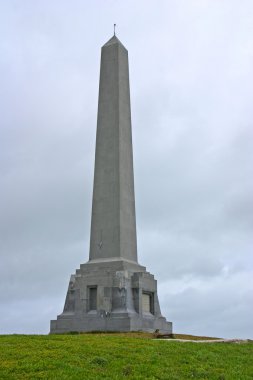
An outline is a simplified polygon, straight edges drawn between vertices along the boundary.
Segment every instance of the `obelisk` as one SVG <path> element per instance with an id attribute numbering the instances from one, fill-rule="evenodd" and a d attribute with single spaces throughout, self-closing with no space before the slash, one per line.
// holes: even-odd
<path id="1" fill-rule="evenodd" d="M 120 258 L 137 262 L 136 224 L 135 211 L 133 165 L 131 122 L 128 58 L 128 52 L 115 35 L 102 47 L 100 78 L 98 111 L 94 181 L 92 215 L 90 247 L 90 260 L 114 258 Z"/>
<path id="2" fill-rule="evenodd" d="M 50 333 L 60 333 L 72 331 L 153 331 L 158 330 L 164 333 L 172 333 L 172 323 L 167 321 L 161 314 L 157 292 L 157 284 L 154 276 L 138 263 L 137 256 L 136 222 L 135 209 L 132 140 L 129 80 L 128 52 L 115 35 L 102 47 L 101 58 L 96 144 L 94 180 L 92 209 L 89 262 L 82 264 L 71 277 L 62 314 L 58 315 L 57 319 L 51 321 Z"/>

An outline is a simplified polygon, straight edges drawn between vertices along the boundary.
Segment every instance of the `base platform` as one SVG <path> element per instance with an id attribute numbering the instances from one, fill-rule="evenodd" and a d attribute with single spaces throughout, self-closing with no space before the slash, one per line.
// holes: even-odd
<path id="1" fill-rule="evenodd" d="M 172 333 L 172 323 L 167 321 L 161 314 L 157 293 L 157 284 L 154 276 L 147 272 L 145 268 L 137 263 L 124 260 L 94 260 L 82 265 L 70 279 L 64 309 L 62 314 L 58 316 L 56 320 L 51 321 L 50 333 L 82 332 L 97 331 L 117 331 L 121 332 L 134 331 L 140 331 L 153 332 L 157 330 L 162 333 Z"/>

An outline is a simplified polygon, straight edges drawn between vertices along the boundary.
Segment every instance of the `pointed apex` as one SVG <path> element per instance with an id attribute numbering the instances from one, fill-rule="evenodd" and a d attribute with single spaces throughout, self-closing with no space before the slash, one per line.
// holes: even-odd
<path id="1" fill-rule="evenodd" d="M 106 41 L 108 42 L 104 44 L 103 47 L 115 44 L 119 44 L 125 48 L 124 46 L 121 42 L 116 36 L 115 34 L 109 41 Z"/>

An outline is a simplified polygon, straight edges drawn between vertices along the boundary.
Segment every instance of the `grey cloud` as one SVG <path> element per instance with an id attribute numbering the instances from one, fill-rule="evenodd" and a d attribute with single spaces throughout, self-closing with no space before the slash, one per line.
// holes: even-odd
<path id="1" fill-rule="evenodd" d="M 0 133 L 0 218 L 1 332 L 48 332 L 49 320 L 61 312 L 69 275 L 88 259 L 91 203 L 94 157 L 100 47 L 111 36 L 113 23 L 118 23 L 117 34 L 129 50 L 139 259 L 157 278 L 160 289 L 162 311 L 173 321 L 178 332 L 192 332 L 197 334 L 250 337 L 252 314 L 250 295 L 252 284 L 252 154 L 252 43 L 253 8 L 250 0 L 239 4 L 235 1 L 213 2 L 184 1 L 170 2 L 161 1 L 155 7 L 151 1 L 109 2 L 105 5 L 97 1 L 87 5 L 83 1 L 27 2 L 1 2 L 0 21 L 0 74 L 1 78 L 0 97 L 1 116 Z"/>

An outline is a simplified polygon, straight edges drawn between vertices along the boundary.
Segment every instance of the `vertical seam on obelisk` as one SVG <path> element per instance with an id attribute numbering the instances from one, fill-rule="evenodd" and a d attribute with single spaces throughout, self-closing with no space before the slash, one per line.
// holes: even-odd
<path id="1" fill-rule="evenodd" d="M 118 256 L 121 257 L 121 221 L 120 202 L 121 198 L 120 179 L 120 163 L 121 159 L 120 154 L 120 128 L 119 111 L 120 101 L 119 96 L 120 98 L 119 85 L 119 68 L 120 64 L 119 59 L 119 46 L 117 43 L 117 72 L 116 70 L 117 76 L 117 82 L 116 80 L 117 86 L 117 121 L 116 119 L 117 124 L 118 136 L 117 135 L 118 140 L 118 144 L 116 145 L 118 148 L 117 154 L 118 158 L 117 167 L 118 173 L 118 190 L 119 188 L 118 195 L 118 208 L 119 232 L 118 236 L 119 242 L 119 251 Z"/>
<path id="2" fill-rule="evenodd" d="M 130 127 L 130 136 L 131 156 L 131 160 L 130 164 L 131 166 L 131 170 L 133 174 L 132 183 L 133 188 L 131 190 L 133 193 L 133 214 L 134 232 L 135 246 L 131 248 L 135 250 L 135 258 L 136 262 L 138 262 L 137 245 L 137 240 L 136 221 L 135 201 L 134 181 L 134 176 L 133 157 L 133 148 L 132 129 L 132 125 L 131 110 L 130 83 L 129 64 L 127 66 L 127 73 L 128 79 L 127 77 L 128 85 L 128 97 L 129 107 Z M 128 62 L 128 51 L 127 53 L 127 64 Z"/>

